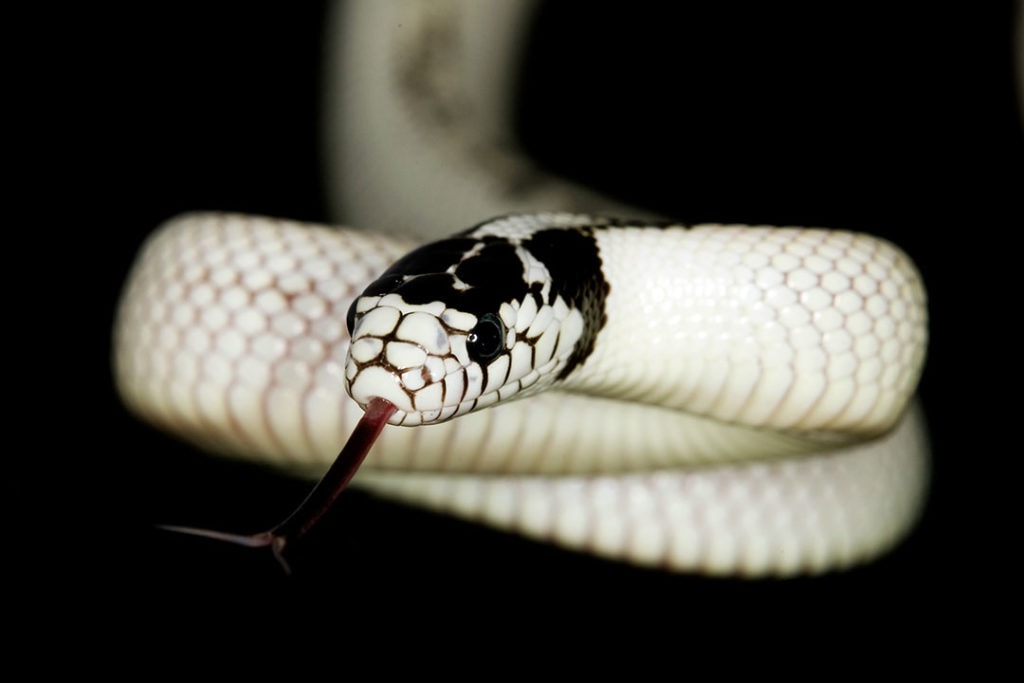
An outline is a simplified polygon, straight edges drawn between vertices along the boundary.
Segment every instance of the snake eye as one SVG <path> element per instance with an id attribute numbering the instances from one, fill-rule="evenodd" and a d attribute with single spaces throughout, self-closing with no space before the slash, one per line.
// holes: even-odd
<path id="1" fill-rule="evenodd" d="M 484 363 L 493 359 L 504 350 L 505 327 L 498 317 L 490 312 L 481 316 L 475 326 L 468 334 L 466 340 L 467 350 L 471 358 L 479 363 Z"/>

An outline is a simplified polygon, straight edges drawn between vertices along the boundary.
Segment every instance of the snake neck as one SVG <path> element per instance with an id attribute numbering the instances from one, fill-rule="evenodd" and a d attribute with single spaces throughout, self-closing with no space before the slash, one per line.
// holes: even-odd
<path id="1" fill-rule="evenodd" d="M 601 286 L 608 290 L 600 316 L 600 327 L 589 350 L 564 378 L 562 389 L 660 405 L 742 425 L 801 432 L 865 435 L 886 431 L 903 413 L 920 375 L 926 340 L 926 317 L 922 281 L 908 258 L 888 242 L 855 233 L 809 230 L 770 229 L 744 226 L 644 227 L 607 226 L 592 231 L 600 261 Z"/>

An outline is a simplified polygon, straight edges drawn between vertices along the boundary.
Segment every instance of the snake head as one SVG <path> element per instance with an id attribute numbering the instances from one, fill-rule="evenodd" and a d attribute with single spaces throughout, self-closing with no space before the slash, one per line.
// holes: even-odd
<path id="1" fill-rule="evenodd" d="M 345 373 L 348 392 L 364 409 L 374 397 L 385 398 L 399 408 L 390 420 L 391 424 L 416 425 L 440 422 L 510 398 L 531 394 L 561 378 L 584 332 L 584 316 L 553 291 L 549 269 L 516 240 L 471 232 L 418 248 L 394 264 L 353 302 L 347 319 L 351 340 Z"/>

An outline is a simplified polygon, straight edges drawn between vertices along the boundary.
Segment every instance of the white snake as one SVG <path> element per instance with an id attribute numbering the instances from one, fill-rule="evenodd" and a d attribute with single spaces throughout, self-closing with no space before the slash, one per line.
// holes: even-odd
<path id="1" fill-rule="evenodd" d="M 903 537 L 919 513 L 926 484 L 928 447 L 912 396 L 923 362 L 927 333 L 924 289 L 910 259 L 887 242 L 846 232 L 725 226 L 647 229 L 636 223 L 595 230 L 601 276 L 609 284 L 604 323 L 587 351 L 569 359 L 580 323 L 574 310 L 556 303 L 527 311 L 520 300 L 495 311 L 507 333 L 549 350 L 553 374 L 531 374 L 536 358 L 512 350 L 500 374 L 535 391 L 575 362 L 558 387 L 433 426 L 387 429 L 354 483 L 370 490 L 600 555 L 674 570 L 755 576 L 824 571 L 873 558 Z M 312 474 L 322 471 L 351 431 L 361 411 L 346 395 L 347 309 L 365 286 L 414 245 L 411 241 L 252 217 L 206 214 L 173 220 L 147 244 L 127 285 L 116 330 L 116 375 L 126 403 L 147 420 L 212 449 Z M 438 102 L 410 103 L 395 79 L 359 79 L 361 73 L 396 73 L 395 65 L 373 62 L 423 53 L 411 40 L 429 41 L 470 21 L 473 33 L 506 34 L 510 20 L 473 21 L 472 4 L 353 3 L 344 23 L 356 36 L 336 43 L 360 54 L 357 66 L 347 66 L 343 122 L 389 121 L 340 136 L 342 189 L 356 185 L 363 204 L 349 210 L 368 224 L 403 224 L 405 207 L 388 202 L 399 184 L 432 195 L 427 204 L 470 211 L 478 200 L 492 213 L 559 202 L 571 208 L 594 205 L 587 195 L 556 181 L 536 184 L 542 194 L 502 202 L 500 175 L 481 177 L 475 163 L 504 170 L 521 162 L 497 155 L 493 123 L 483 112 L 504 108 L 465 76 L 438 78 L 451 64 L 422 65 L 423 83 L 459 83 L 458 93 L 486 98 L 456 135 L 422 135 Z M 375 295 L 358 312 L 389 303 L 393 326 L 359 321 L 354 364 L 347 373 L 357 400 L 397 387 L 377 361 L 437 395 L 485 403 L 462 370 L 456 387 L 429 356 L 449 343 L 423 321 L 423 309 L 440 317 L 455 340 L 481 317 L 434 302 L 415 304 Z M 570 232 L 594 219 L 546 214 L 496 225 L 523 236 L 554 223 Z M 434 420 L 430 397 L 410 399 L 411 389 L 389 393 L 409 424 Z M 437 211 L 420 220 L 429 234 L 442 224 L 451 232 L 472 222 Z M 390 52 L 376 25 L 394 27 L 394 11 L 406 12 Z M 525 278 L 551 268 L 519 252 Z M 384 137 L 411 159 L 381 152 Z M 440 195 L 472 197 L 464 203 L 437 201 Z M 487 366 L 453 350 L 462 365 Z M 504 56 L 485 35 L 475 41 Z M 368 180 L 345 183 L 357 168 Z M 442 101 L 451 92 L 427 88 Z M 480 61 L 463 54 L 455 65 Z"/>

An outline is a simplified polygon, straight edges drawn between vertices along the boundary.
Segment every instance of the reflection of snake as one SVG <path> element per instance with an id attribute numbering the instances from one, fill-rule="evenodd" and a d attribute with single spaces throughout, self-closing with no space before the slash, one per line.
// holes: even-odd
<path id="1" fill-rule="evenodd" d="M 441 417 L 526 389 L 536 391 L 556 376 L 571 393 L 547 391 L 434 426 L 386 430 L 356 482 L 372 490 L 611 557 L 677 569 L 753 575 L 818 570 L 870 558 L 896 541 L 917 515 L 925 485 L 925 444 L 915 409 L 904 410 L 920 371 L 926 335 L 923 291 L 910 261 L 887 243 L 845 233 L 724 227 L 628 229 L 570 216 L 534 217 L 482 227 L 496 234 L 486 244 L 450 243 L 445 264 L 430 258 L 411 259 L 356 307 L 354 362 L 347 371 L 357 399 L 387 390 L 407 422 L 432 421 L 431 400 L 442 399 Z M 322 470 L 351 430 L 360 413 L 346 395 L 347 314 L 353 297 L 411 246 L 408 242 L 253 218 L 201 214 L 172 222 L 146 246 L 126 291 L 117 331 L 117 377 L 126 401 L 145 418 L 217 450 L 313 473 Z M 432 278 L 419 270 L 426 261 L 455 296 L 415 298 Z M 413 35 L 437 35 L 436 25 L 462 15 L 440 12 L 429 17 L 432 28 Z M 500 302 L 469 294 L 497 283 Z M 505 339 L 495 347 L 466 345 L 467 332 L 477 339 Z M 406 384 L 400 392 L 381 368 L 395 369 Z M 512 265 L 513 279 L 491 277 Z"/>

